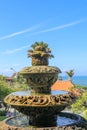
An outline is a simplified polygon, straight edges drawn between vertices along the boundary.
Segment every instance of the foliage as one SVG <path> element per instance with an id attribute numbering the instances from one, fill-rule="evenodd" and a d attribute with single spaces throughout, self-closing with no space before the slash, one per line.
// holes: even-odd
<path id="1" fill-rule="evenodd" d="M 24 90 L 27 88 L 27 84 L 26 86 L 25 82 L 21 82 L 23 81 L 23 77 L 19 78 L 19 79 L 12 83 L 6 82 L 1 74 L 0 79 L 0 101 L 3 101 L 5 97 L 6 96 L 11 93 L 15 91 L 19 91 Z"/>
<path id="2" fill-rule="evenodd" d="M 23 77 L 21 77 L 17 80 L 16 78 L 15 82 L 8 82 L 5 80 L 5 76 L 4 78 L 1 74 L 0 77 L 0 107 L 2 107 L 2 102 L 5 108 L 5 110 L 6 110 L 8 106 L 6 106 L 8 105 L 4 103 L 4 98 L 9 94 L 16 91 L 22 91 L 23 89 L 23 91 L 27 89 L 27 84 L 26 86 L 25 82 L 21 82 L 23 81 Z M 1 120 L 5 119 L 4 114 L 5 116 L 5 112 L 4 111 L 0 111 L 0 120 Z"/>
<path id="3" fill-rule="evenodd" d="M 0 75 L 0 80 L 3 80 L 3 77 L 4 76 Z"/>
<path id="4" fill-rule="evenodd" d="M 48 48 L 48 44 L 47 44 L 42 41 L 43 42 L 36 42 L 30 46 L 34 49 L 38 46 L 43 46 L 44 48 Z"/>
<path id="5" fill-rule="evenodd" d="M 84 91 L 87 90 L 87 86 L 75 85 L 75 87 L 80 89 Z"/>
<path id="6" fill-rule="evenodd" d="M 74 74 L 74 70 L 72 68 L 70 71 L 66 71 L 66 73 L 69 77 L 69 80 L 71 80 L 71 79 Z"/>
<path id="7" fill-rule="evenodd" d="M 6 116 L 0 116 L 0 121 L 4 121 L 2 120 L 6 119 Z"/>
<path id="8" fill-rule="evenodd" d="M 48 48 L 48 44 L 43 42 L 44 41 L 40 42 L 36 42 L 30 47 L 34 48 L 32 50 L 28 50 L 28 57 L 31 57 L 32 59 L 32 65 L 48 65 L 48 58 L 52 58 L 55 57 L 51 54 L 51 50 L 52 49 Z"/>
<path id="9" fill-rule="evenodd" d="M 0 116 L 5 116 L 5 110 L 0 110 Z"/>
<path id="10" fill-rule="evenodd" d="M 18 73 L 17 82 L 21 84 L 24 84 L 25 83 L 25 79 L 23 77 L 23 75 L 19 74 L 21 73 Z"/>
<path id="11" fill-rule="evenodd" d="M 30 58 L 39 56 L 42 57 L 46 57 L 50 58 L 54 56 L 50 54 L 51 52 L 50 48 L 48 48 L 48 44 L 43 42 L 34 42 L 36 43 L 32 44 L 31 48 L 32 46 L 33 50 L 28 50 L 28 57 L 32 57 Z"/>
<path id="12" fill-rule="evenodd" d="M 79 97 L 75 103 L 71 105 L 71 109 L 74 113 L 75 112 L 79 114 L 83 114 L 84 115 L 83 113 L 85 112 L 85 116 L 87 116 L 87 111 L 86 113 L 87 109 L 87 91 L 84 91 L 86 92 L 82 92 L 84 93 Z"/>
<path id="13" fill-rule="evenodd" d="M 87 110 L 85 110 L 84 113 L 84 118 L 87 119 Z"/>
<path id="14" fill-rule="evenodd" d="M 9 87 L 6 83 L 5 81 L 0 80 L 0 100 L 3 100 L 5 96 L 9 94 L 13 91 L 11 87 L 10 89 Z"/>

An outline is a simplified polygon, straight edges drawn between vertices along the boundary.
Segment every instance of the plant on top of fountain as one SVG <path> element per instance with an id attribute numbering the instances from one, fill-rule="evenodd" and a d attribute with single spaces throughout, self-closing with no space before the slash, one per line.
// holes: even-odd
<path id="1" fill-rule="evenodd" d="M 44 41 L 40 42 L 36 42 L 33 44 L 32 44 L 31 48 L 32 46 L 33 50 L 28 50 L 28 57 L 31 57 L 32 59 L 32 64 L 33 66 L 44 65 L 48 65 L 49 63 L 48 62 L 48 58 L 52 58 L 55 57 L 51 54 L 51 50 L 52 49 L 48 48 L 48 44 L 43 42 Z"/>

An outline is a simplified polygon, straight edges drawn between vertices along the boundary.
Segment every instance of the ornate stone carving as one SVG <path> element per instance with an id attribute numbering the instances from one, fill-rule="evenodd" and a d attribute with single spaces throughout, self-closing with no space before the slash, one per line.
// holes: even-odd
<path id="1" fill-rule="evenodd" d="M 5 102 L 9 104 L 10 105 L 17 105 L 20 106 L 18 105 L 23 106 L 55 106 L 56 105 L 60 106 L 61 105 L 62 106 L 64 104 L 68 104 L 74 101 L 72 100 L 75 99 L 74 95 L 70 93 L 71 94 L 56 95 L 37 95 L 23 96 L 17 96 L 12 94 L 8 95 L 5 99 Z"/>
<path id="2" fill-rule="evenodd" d="M 58 78 L 58 73 L 59 73 L 61 72 L 59 68 L 50 66 L 37 66 L 39 67 L 35 66 L 31 66 L 33 67 L 27 67 L 23 69 L 20 73 L 21 74 L 25 77 L 23 78 L 26 78 L 27 83 L 29 87 L 31 93 L 36 93 L 34 94 L 39 93 L 50 93 L 51 91 L 50 89 L 51 87 Z"/>
<path id="3" fill-rule="evenodd" d="M 8 125 L 9 120 L 11 121 L 12 118 L 16 119 L 13 117 L 9 118 L 1 123 L 0 124 L 0 130 L 31 130 L 32 128 L 36 130 L 50 130 L 48 129 L 54 130 L 52 129 L 61 130 L 86 130 L 87 123 L 80 118 L 81 119 L 80 121 L 78 117 L 78 122 L 71 124 L 67 126 L 59 126 L 55 125 L 57 124 L 56 122 L 57 116 L 65 107 L 71 103 L 72 103 L 75 98 L 73 94 L 71 93 L 56 95 L 51 95 L 51 88 L 52 84 L 56 81 L 58 77 L 58 73 L 61 73 L 61 71 L 59 68 L 50 66 L 46 66 L 48 65 L 48 58 L 50 58 L 54 56 L 50 54 L 51 52 L 51 51 L 48 47 L 48 45 L 42 42 L 39 43 L 37 42 L 36 41 L 34 45 L 32 45 L 33 49 L 28 51 L 29 52 L 28 57 L 31 57 L 32 59 L 32 65 L 34 65 L 30 67 L 26 67 L 19 73 L 23 75 L 26 80 L 30 90 L 31 94 L 27 96 L 22 95 L 24 96 L 15 95 L 14 93 L 7 96 L 4 101 L 16 109 L 20 112 L 28 116 L 29 116 L 28 124 L 29 126 L 21 127 Z M 38 128 L 34 128 L 30 126 L 33 126 Z M 73 116 L 74 115 L 71 115 L 71 119 Z M 58 127 L 54 127 L 52 126 L 56 126 Z"/>

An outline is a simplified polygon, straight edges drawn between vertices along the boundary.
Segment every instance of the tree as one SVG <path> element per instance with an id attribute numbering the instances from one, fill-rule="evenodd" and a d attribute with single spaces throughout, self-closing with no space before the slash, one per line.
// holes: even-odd
<path id="1" fill-rule="evenodd" d="M 5 97 L 6 96 L 12 92 L 12 89 L 8 87 L 8 86 L 4 80 L 2 80 L 4 81 L 0 80 L 0 101 L 3 101 Z"/>
<path id="2" fill-rule="evenodd" d="M 23 77 L 23 75 L 19 74 L 21 73 L 18 73 L 17 82 L 21 84 L 24 84 L 25 83 L 25 79 Z"/>
<path id="3" fill-rule="evenodd" d="M 66 71 L 66 74 L 68 75 L 70 82 L 71 80 L 71 79 L 74 74 L 74 70 L 72 68 L 70 71 Z"/>
<path id="4" fill-rule="evenodd" d="M 1 74 L 0 77 L 1 82 L 4 78 Z"/>
<path id="5" fill-rule="evenodd" d="M 20 76 L 18 80 L 20 80 L 14 83 L 16 84 L 8 84 L 10 83 L 6 82 L 6 79 L 5 81 L 6 77 L 1 75 L 0 76 L 0 106 L 1 108 L 3 103 L 5 107 L 6 110 L 8 105 L 4 103 L 4 98 L 9 94 L 13 92 L 21 90 L 19 91 L 24 90 L 26 90 L 27 86 L 23 81 L 25 80 L 21 77 Z M 23 80 L 22 81 L 22 79 L 23 79 Z M 19 86 L 18 87 L 18 85 L 19 85 Z"/>
<path id="6" fill-rule="evenodd" d="M 44 41 L 40 42 L 35 42 L 34 45 L 33 43 L 31 47 L 34 48 L 32 50 L 28 50 L 28 57 L 31 57 L 32 59 L 32 65 L 48 65 L 48 60 L 49 58 L 53 58 L 54 57 L 51 53 L 51 51 L 49 47 L 48 49 L 48 44 L 43 42 Z"/>

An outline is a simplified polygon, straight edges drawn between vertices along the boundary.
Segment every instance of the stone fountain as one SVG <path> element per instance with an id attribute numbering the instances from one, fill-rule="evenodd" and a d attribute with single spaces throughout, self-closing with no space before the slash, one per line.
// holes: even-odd
<path id="1" fill-rule="evenodd" d="M 81 116 L 74 114 L 65 112 L 61 112 L 75 100 L 75 98 L 73 94 L 69 92 L 59 91 L 51 91 L 51 86 L 55 83 L 58 78 L 58 74 L 62 72 L 61 71 L 59 68 L 52 66 L 48 66 L 48 58 L 52 58 L 51 51 L 49 47 L 48 49 L 48 44 L 41 42 L 35 42 L 32 46 L 33 50 L 29 50 L 28 53 L 28 57 L 31 57 L 32 61 L 32 66 L 23 68 L 20 72 L 26 80 L 27 84 L 28 84 L 29 90 L 27 91 L 16 92 L 12 93 L 6 97 L 4 101 L 8 104 L 10 105 L 21 113 L 23 113 L 22 114 L 12 117 L 9 118 L 3 121 L 0 126 L 0 130 L 26 130 L 37 129 L 42 130 L 40 129 L 46 130 L 44 129 L 48 130 L 51 129 L 51 130 L 55 129 L 60 130 L 87 130 L 87 123 Z"/>

